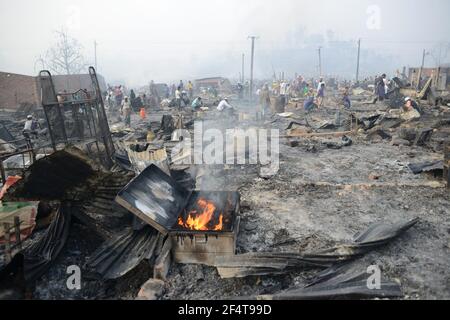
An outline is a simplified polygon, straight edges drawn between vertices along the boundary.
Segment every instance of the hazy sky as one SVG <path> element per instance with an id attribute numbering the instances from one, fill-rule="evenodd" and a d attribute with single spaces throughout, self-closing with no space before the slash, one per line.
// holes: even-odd
<path id="1" fill-rule="evenodd" d="M 335 40 L 362 40 L 362 47 L 377 51 L 381 54 L 396 56 L 405 65 L 420 65 L 422 49 L 436 50 L 438 42 L 450 42 L 450 21 L 447 16 L 450 11 L 450 1 L 446 0 L 257 0 L 148 0 L 108 1 L 52 0 L 0 0 L 0 70 L 35 75 L 41 67 L 35 60 L 54 43 L 54 30 L 63 27 L 83 44 L 85 58 L 93 64 L 94 58 L 94 39 L 97 43 L 98 71 L 109 81 L 123 80 L 132 85 L 145 84 L 151 79 L 165 81 L 220 75 L 238 78 L 241 67 L 241 54 L 250 55 L 250 42 L 247 35 L 257 35 L 255 61 L 255 72 L 258 77 L 271 76 L 272 70 L 283 63 L 276 58 L 278 50 L 292 50 L 292 61 L 303 48 L 305 38 L 310 42 L 317 38 L 317 46 L 321 45 L 320 34 L 328 42 L 323 50 L 324 65 L 328 67 L 326 57 L 332 55 Z M 435 54 L 427 58 L 428 64 L 433 65 L 438 59 Z M 448 62 L 449 52 L 442 50 L 442 62 Z M 302 65 L 296 65 L 294 69 L 284 71 L 302 73 Z M 317 56 L 317 51 L 309 49 L 303 55 Z M 268 53 L 274 52 L 272 61 L 267 61 Z M 248 58 L 245 73 L 249 73 Z M 264 55 L 265 61 L 257 60 Z"/>

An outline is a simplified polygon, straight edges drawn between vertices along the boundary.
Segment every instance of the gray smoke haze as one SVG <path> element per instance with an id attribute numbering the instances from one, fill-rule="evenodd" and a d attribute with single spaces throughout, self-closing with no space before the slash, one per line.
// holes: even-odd
<path id="1" fill-rule="evenodd" d="M 289 78 L 296 72 L 300 74 L 315 75 L 318 71 L 317 49 L 321 45 L 323 58 L 323 74 L 338 74 L 350 78 L 354 77 L 356 66 L 356 43 L 358 38 L 362 38 L 361 71 L 362 76 L 384 71 L 388 73 L 407 65 L 416 66 L 420 64 L 423 49 L 430 51 L 426 64 L 432 66 L 450 61 L 450 22 L 447 16 L 450 11 L 450 0 L 409 1 L 405 0 L 340 0 L 230 0 L 166 1 L 162 0 L 96 1 L 54 0 L 50 1 L 0 0 L 0 70 L 28 74 L 36 74 L 42 66 L 36 60 L 54 43 L 54 31 L 63 27 L 83 44 L 85 57 L 90 63 L 94 63 L 94 39 L 97 43 L 98 70 L 109 82 L 122 81 L 130 85 L 147 84 L 152 78 L 156 81 L 173 81 L 220 75 L 237 79 L 241 70 L 241 54 L 246 54 L 246 76 L 249 72 L 250 41 L 247 36 L 256 34 L 255 77 L 267 78 L 284 70 Z"/>

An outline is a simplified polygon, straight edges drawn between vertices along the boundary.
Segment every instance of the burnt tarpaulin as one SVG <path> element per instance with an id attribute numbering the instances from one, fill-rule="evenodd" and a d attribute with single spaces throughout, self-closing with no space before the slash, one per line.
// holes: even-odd
<path id="1" fill-rule="evenodd" d="M 390 242 L 415 225 L 420 220 L 417 218 L 406 221 L 401 221 L 394 223 L 388 223 L 380 222 L 372 224 L 364 231 L 357 234 L 352 243 L 340 245 L 312 254 L 305 255 L 305 260 L 312 262 L 326 262 L 332 264 L 353 259 Z"/>
<path id="2" fill-rule="evenodd" d="M 32 282 L 44 274 L 51 264 L 58 256 L 65 245 L 69 232 L 71 218 L 70 207 L 66 204 L 61 204 L 57 211 L 54 219 L 40 240 L 28 247 L 18 254 L 23 256 L 23 266 L 24 278 L 26 282 Z"/>
<path id="3" fill-rule="evenodd" d="M 349 299 L 374 298 L 378 297 L 385 298 L 400 297 L 403 295 L 399 284 L 393 281 L 383 279 L 375 289 L 368 286 L 368 275 L 367 270 L 356 264 L 352 263 L 350 264 L 342 264 L 331 267 L 318 274 L 309 284 L 304 287 L 291 289 L 272 295 L 259 296 L 260 299 L 287 300 L 330 299 Z"/>
<path id="4" fill-rule="evenodd" d="M 263 252 L 243 254 L 234 256 L 233 259 L 221 258 L 217 258 L 216 265 L 222 278 L 239 277 L 254 275 L 281 274 L 296 268 L 327 268 L 340 263 L 353 260 L 393 240 L 418 222 L 418 218 L 407 221 L 400 221 L 392 224 L 382 223 L 375 223 L 371 225 L 364 231 L 358 234 L 354 239 L 352 243 L 339 245 L 314 253 L 278 252 Z"/>
<path id="5" fill-rule="evenodd" d="M 415 174 L 418 174 L 423 172 L 438 171 L 443 171 L 444 166 L 444 162 L 441 160 L 438 160 L 434 161 L 430 161 L 418 163 L 414 163 L 408 164 L 408 168 Z"/>
<path id="6" fill-rule="evenodd" d="M 147 226 L 139 230 L 134 230 L 129 228 L 112 239 L 105 242 L 94 252 L 86 263 L 85 267 L 88 271 L 90 276 L 94 278 L 109 280 L 110 279 L 116 279 L 124 275 L 136 267 L 139 263 L 145 259 L 151 259 L 154 254 L 161 236 L 157 231 L 149 226 Z"/>

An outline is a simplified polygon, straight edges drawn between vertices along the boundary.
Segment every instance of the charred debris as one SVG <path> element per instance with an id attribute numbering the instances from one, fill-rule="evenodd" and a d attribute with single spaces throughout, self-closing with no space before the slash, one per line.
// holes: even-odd
<path id="1" fill-rule="evenodd" d="M 286 232 L 282 216 L 277 223 L 265 214 L 271 201 L 256 197 L 258 193 L 282 197 L 290 191 L 289 202 L 305 196 L 321 198 L 325 194 L 341 197 L 342 193 L 363 190 L 354 197 L 372 198 L 371 191 L 381 199 L 374 202 L 389 202 L 389 193 L 396 202 L 412 188 L 432 193 L 433 198 L 448 202 L 450 151 L 449 136 L 450 112 L 445 95 L 428 80 L 419 92 L 412 90 L 405 79 L 394 78 L 390 84 L 385 102 L 375 97 L 369 81 L 352 85 L 352 108 L 342 108 L 338 84 L 329 86 L 329 101 L 312 111 L 303 108 L 306 98 L 292 90 L 287 99 L 274 89 L 266 110 L 260 110 L 242 97 L 239 89 L 219 88 L 219 93 L 196 88 L 204 101 L 200 108 L 180 107 L 180 101 L 160 98 L 157 87 L 150 86 L 147 100 L 133 103 L 131 114 L 119 113 L 114 89 L 105 96 L 100 87 L 95 70 L 90 67 L 91 87 L 73 92 L 56 92 L 51 73 L 44 70 L 38 75 L 42 102 L 40 109 L 25 106 L 1 120 L 1 173 L 3 183 L 0 218 L 0 298 L 150 299 L 206 298 L 195 294 L 195 286 L 206 288 L 213 298 L 282 299 L 406 298 L 394 264 L 383 278 L 380 291 L 367 288 L 367 267 L 384 255 L 394 254 L 396 259 L 402 259 L 401 246 L 414 247 L 419 238 L 413 234 L 431 232 L 415 210 L 397 217 L 372 214 L 374 210 L 384 210 L 375 204 L 367 211 L 371 213 L 362 223 L 335 226 L 336 221 L 331 218 L 313 233 L 296 237 L 291 234 L 303 226 L 306 233 L 311 231 L 311 222 L 301 214 L 292 230 Z M 196 165 L 183 161 L 193 157 L 194 149 L 178 150 L 178 143 L 183 140 L 177 129 L 193 132 L 195 121 L 214 128 L 276 128 L 280 130 L 280 173 L 272 176 L 259 174 L 259 165 Z M 390 181 L 389 170 L 380 165 L 377 171 L 367 173 L 366 180 L 339 177 L 339 170 L 351 173 L 343 158 L 327 181 L 317 173 L 321 166 L 300 167 L 288 164 L 292 158 L 304 158 L 307 164 L 313 154 L 323 164 L 322 155 L 360 155 L 373 146 L 407 156 L 389 165 L 402 167 Z M 67 290 L 67 268 L 70 264 L 81 268 L 82 290 Z M 216 109 L 221 97 L 231 96 L 236 103 L 234 113 L 226 117 Z M 22 136 L 23 118 L 32 113 L 40 124 L 38 131 Z M 287 201 L 271 205 L 280 206 L 279 215 L 299 209 Z M 421 109 L 403 110 L 406 95 L 419 103 Z M 333 236 L 334 227 L 359 232 L 353 239 L 350 234 Z M 277 235 L 268 246 L 264 239 L 269 233 Z M 296 177 L 304 177 L 294 187 L 286 185 Z M 413 286 L 405 274 L 408 295 Z M 217 295 L 210 292 L 220 286 Z"/>

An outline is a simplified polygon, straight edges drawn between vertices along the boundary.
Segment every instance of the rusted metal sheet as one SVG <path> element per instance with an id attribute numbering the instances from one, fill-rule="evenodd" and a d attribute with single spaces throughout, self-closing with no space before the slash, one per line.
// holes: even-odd
<path id="1" fill-rule="evenodd" d="M 116 279 L 124 275 L 136 267 L 139 263 L 145 259 L 151 259 L 154 255 L 158 241 L 161 236 L 155 229 L 148 227 L 138 230 L 126 229 L 124 232 L 105 242 L 91 255 L 85 266 L 90 277 L 101 279 Z"/>
<path id="2" fill-rule="evenodd" d="M 240 217 L 236 217 L 232 231 L 227 231 L 221 232 L 215 235 L 196 234 L 192 235 L 171 234 L 174 261 L 180 263 L 197 263 L 211 266 L 215 266 L 217 259 L 234 259 L 236 244 L 240 222 Z"/>
<path id="3" fill-rule="evenodd" d="M 130 183 L 118 193 L 115 201 L 144 221 L 151 225 L 163 234 L 167 234 L 175 224 L 180 213 L 186 205 L 191 193 L 177 184 L 175 180 L 166 174 L 155 165 L 150 165 L 140 174 L 130 181 Z"/>

